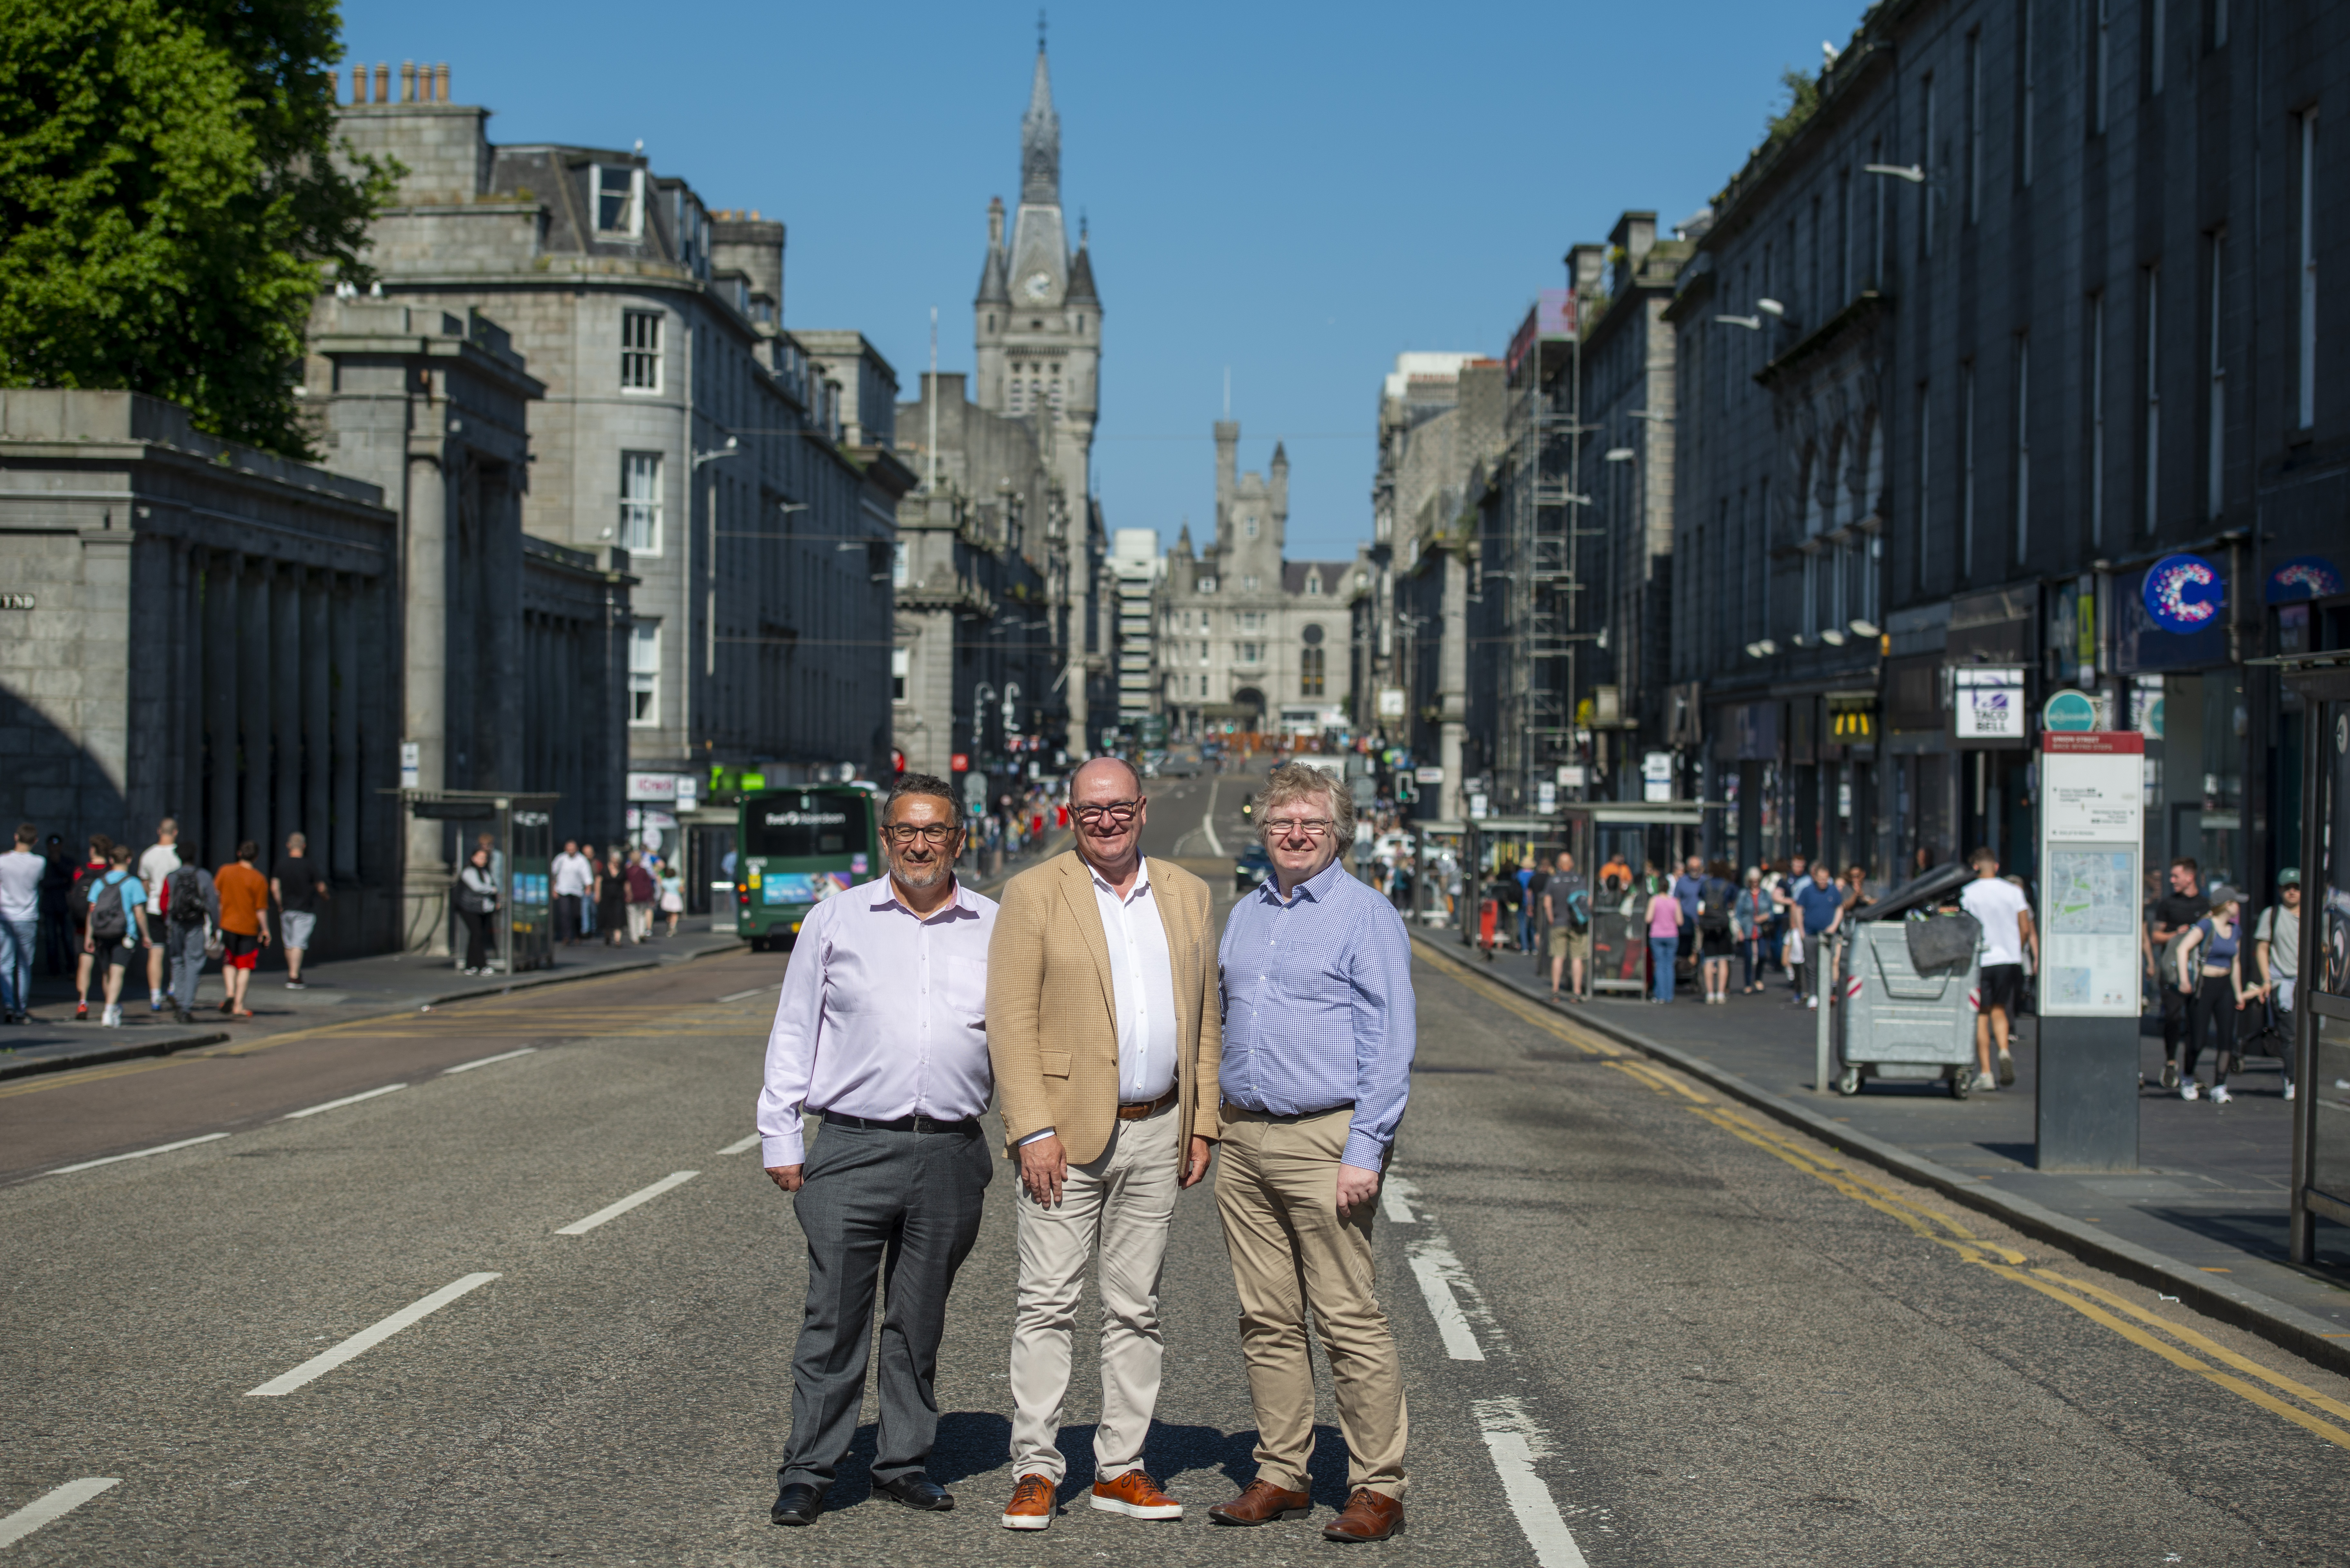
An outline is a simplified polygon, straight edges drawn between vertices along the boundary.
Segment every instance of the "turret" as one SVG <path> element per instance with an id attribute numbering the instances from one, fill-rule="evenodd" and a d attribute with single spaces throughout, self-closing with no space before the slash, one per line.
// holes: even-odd
<path id="1" fill-rule="evenodd" d="M 1219 549 L 1229 548 L 1232 544 L 1230 510 L 1237 482 L 1237 446 L 1241 428 L 1236 421 L 1223 420 L 1216 422 L 1213 428 L 1216 449 L 1216 539 Z"/>
<path id="2" fill-rule="evenodd" d="M 1284 527 L 1287 512 L 1288 463 L 1284 444 L 1277 441 L 1271 461 L 1270 503 L 1274 535 L 1277 540 L 1284 537 Z"/>

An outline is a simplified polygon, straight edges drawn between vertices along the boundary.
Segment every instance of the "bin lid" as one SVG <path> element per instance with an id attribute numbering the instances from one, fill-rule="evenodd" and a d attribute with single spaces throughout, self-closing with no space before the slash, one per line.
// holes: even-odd
<path id="1" fill-rule="evenodd" d="M 1895 888 L 1852 917 L 1856 920 L 1883 920 L 1903 918 L 1912 911 L 1942 901 L 1973 877 L 1970 867 L 1953 860 Z"/>

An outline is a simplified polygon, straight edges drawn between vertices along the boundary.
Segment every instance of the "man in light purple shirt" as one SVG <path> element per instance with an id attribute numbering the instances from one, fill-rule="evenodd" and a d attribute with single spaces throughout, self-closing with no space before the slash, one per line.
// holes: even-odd
<path id="1" fill-rule="evenodd" d="M 958 1269 L 975 1241 L 993 1163 L 978 1123 L 993 1089 L 984 1020 L 988 947 L 997 904 L 960 886 L 952 871 L 963 837 L 952 784 L 933 775 L 905 774 L 883 805 L 882 843 L 889 874 L 816 904 L 798 935 L 771 1033 L 756 1118 L 766 1173 L 793 1199 L 808 1252 L 806 1304 L 793 1364 L 792 1429 L 770 1518 L 779 1526 L 813 1524 L 858 1426 L 877 1281 L 886 1266 L 889 1282 L 880 1334 L 879 1443 L 870 1469 L 874 1491 L 921 1511 L 951 1510 L 955 1500 L 924 1473 L 939 1420 L 933 1382 L 946 1302 Z M 826 1123 L 812 1157 L 804 1147 L 803 1115 Z"/>

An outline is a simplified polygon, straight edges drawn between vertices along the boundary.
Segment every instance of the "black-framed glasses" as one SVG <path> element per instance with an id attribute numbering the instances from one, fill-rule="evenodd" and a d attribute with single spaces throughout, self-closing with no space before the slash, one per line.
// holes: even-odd
<path id="1" fill-rule="evenodd" d="M 1133 819 L 1144 801 L 1139 797 L 1131 800 L 1085 805 L 1074 807 L 1074 815 L 1080 821 L 1089 825 L 1106 822 L 1115 825 L 1122 825 Z"/>
<path id="2" fill-rule="evenodd" d="M 1265 830 L 1273 835 L 1284 836 L 1292 833 L 1300 834 L 1311 839 L 1317 839 L 1333 832 L 1336 825 L 1333 820 L 1325 818 L 1267 819 L 1264 825 Z"/>
<path id="3" fill-rule="evenodd" d="M 889 825 L 883 827 L 883 834 L 891 843 L 900 846 L 910 845 L 918 838 L 934 846 L 943 845 L 961 829 L 955 825 L 935 823 L 925 825 Z"/>

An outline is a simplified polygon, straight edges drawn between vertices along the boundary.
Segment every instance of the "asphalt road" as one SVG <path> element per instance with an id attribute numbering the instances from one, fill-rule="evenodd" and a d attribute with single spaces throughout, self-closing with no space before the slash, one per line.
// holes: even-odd
<path id="1" fill-rule="evenodd" d="M 1085 1509 L 1095 1386 L 1072 1386 L 1068 1510 L 1041 1539 L 996 1526 L 1009 1484 L 1004 1374 L 1014 1282 L 1012 1181 L 1000 1168 L 948 1319 L 934 1473 L 962 1499 L 957 1513 L 920 1516 L 866 1495 L 869 1425 L 822 1521 L 789 1533 L 767 1524 L 804 1274 L 792 1214 L 744 1145 L 779 955 L 744 955 L 323 1033 L 107 1078 L 60 1075 L 0 1098 L 0 1274 L 11 1309 L 0 1349 L 0 1541 L 45 1497 L 52 1516 L 0 1551 L 24 1563 L 1290 1563 L 1340 1554 L 1315 1528 L 1343 1500 L 1344 1458 L 1326 1402 L 1312 1521 L 1225 1532 L 1203 1516 L 1247 1479 L 1252 1435 L 1228 1273 L 1207 1188 L 1180 1201 L 1164 1288 L 1168 1373 L 1149 1462 L 1192 1512 L 1148 1525 Z M 1442 964 L 1421 962 L 1419 1068 L 1378 1233 L 1384 1298 L 1402 1345 L 1413 1424 L 1408 1532 L 1360 1554 L 1401 1563 L 2319 1563 L 2350 1557 L 2350 1386 L 2270 1347 L 1873 1173 Z M 1195 833 L 1212 792 L 1221 836 L 1239 780 L 1155 788 L 1154 843 Z M 297 1383 L 312 1358 L 461 1282 L 445 1304 Z M 189 1147 L 53 1175 L 82 1160 L 219 1133 Z M 689 1171 L 639 1204 L 575 1235 L 580 1220 Z M 405 1086 L 307 1116 L 286 1114 L 394 1084 Z"/>

